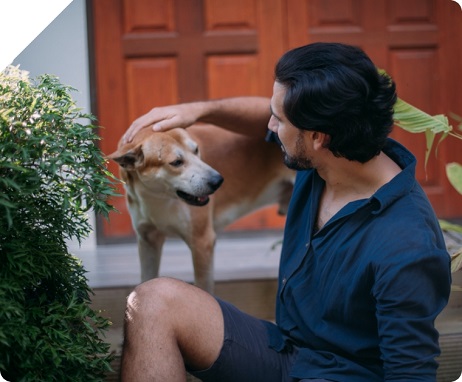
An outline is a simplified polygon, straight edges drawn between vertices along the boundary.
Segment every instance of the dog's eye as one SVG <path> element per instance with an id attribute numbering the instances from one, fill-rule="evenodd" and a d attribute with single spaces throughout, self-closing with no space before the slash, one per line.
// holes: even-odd
<path id="1" fill-rule="evenodd" d="M 182 165 L 183 165 L 184 161 L 182 159 L 178 159 L 172 162 L 170 162 L 170 165 L 174 167 L 178 167 Z"/>
<path id="2" fill-rule="evenodd" d="M 194 151 L 194 154 L 197 155 L 199 154 L 199 147 L 197 146 Z"/>

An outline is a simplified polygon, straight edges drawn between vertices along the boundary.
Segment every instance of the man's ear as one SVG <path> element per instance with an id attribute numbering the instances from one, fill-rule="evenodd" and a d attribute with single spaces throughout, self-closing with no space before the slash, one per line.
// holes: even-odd
<path id="1" fill-rule="evenodd" d="M 141 145 L 138 146 L 122 154 L 119 151 L 119 150 L 109 155 L 108 158 L 113 160 L 119 164 L 123 168 L 128 171 L 133 171 L 137 167 L 142 164 L 144 160 L 144 156 Z"/>
<path id="2" fill-rule="evenodd" d="M 330 135 L 321 132 L 315 131 L 313 131 L 312 134 L 313 144 L 314 149 L 327 148 L 329 147 L 330 139 Z"/>

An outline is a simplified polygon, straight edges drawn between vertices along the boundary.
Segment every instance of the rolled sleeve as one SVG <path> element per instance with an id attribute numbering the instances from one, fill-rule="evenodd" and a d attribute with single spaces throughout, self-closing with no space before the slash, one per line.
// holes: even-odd
<path id="1" fill-rule="evenodd" d="M 435 381 L 438 364 L 435 359 L 440 353 L 438 342 L 438 333 L 434 326 L 434 322 L 437 316 L 444 308 L 449 298 L 451 278 L 449 257 L 445 251 L 435 251 L 429 255 L 404 256 L 380 268 L 373 291 L 373 295 L 377 302 L 376 313 L 380 346 L 384 368 L 384 381 Z"/>

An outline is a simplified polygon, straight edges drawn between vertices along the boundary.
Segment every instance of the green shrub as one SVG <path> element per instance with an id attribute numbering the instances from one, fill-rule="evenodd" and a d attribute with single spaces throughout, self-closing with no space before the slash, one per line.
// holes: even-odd
<path id="1" fill-rule="evenodd" d="M 110 370 L 109 346 L 99 336 L 107 329 L 110 323 L 90 308 L 90 291 L 81 262 L 68 252 L 66 241 L 72 238 L 80 241 L 90 233 L 91 227 L 87 219 L 87 212 L 91 209 L 106 216 L 112 208 L 106 201 L 113 192 L 114 179 L 105 168 L 106 161 L 95 143 L 98 138 L 95 128 L 91 123 L 92 117 L 81 113 L 70 96 L 71 88 L 63 85 L 54 76 L 45 75 L 31 81 L 27 73 L 14 67 L 9 67 L 0 74 L 0 372 L 7 381 L 101 381 L 106 371 Z"/>

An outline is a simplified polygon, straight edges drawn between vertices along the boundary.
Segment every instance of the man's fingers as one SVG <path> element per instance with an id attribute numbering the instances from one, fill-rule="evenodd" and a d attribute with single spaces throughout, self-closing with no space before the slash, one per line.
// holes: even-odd
<path id="1" fill-rule="evenodd" d="M 152 130 L 156 132 L 159 132 L 163 130 L 163 127 L 161 122 L 157 123 L 156 123 L 152 125 Z"/>
<path id="2" fill-rule="evenodd" d="M 178 119 L 178 118 L 173 117 L 171 118 L 165 119 L 157 122 L 152 125 L 153 132 L 154 131 L 158 132 L 162 131 L 166 131 L 177 127 L 183 127 Z"/>
<path id="3" fill-rule="evenodd" d="M 152 122 L 146 124 L 135 121 L 129 128 L 124 135 L 122 139 L 122 143 L 127 143 L 131 142 L 137 133 L 142 129 L 151 125 L 153 131 L 159 132 L 168 130 L 173 127 L 175 127 L 174 122 L 169 120 L 165 120 L 152 124 Z"/>
<path id="4" fill-rule="evenodd" d="M 125 133 L 122 138 L 122 143 L 128 143 L 132 141 L 137 132 L 143 128 L 144 127 L 140 124 L 136 123 L 133 123 Z"/>
<path id="5" fill-rule="evenodd" d="M 162 119 L 162 116 L 157 116 L 158 110 L 156 107 L 146 114 L 136 119 L 127 130 L 123 136 L 122 141 L 123 143 L 127 143 L 132 141 L 137 132 L 146 127 Z"/>
<path id="6" fill-rule="evenodd" d="M 153 131 L 160 132 L 169 130 L 175 128 L 186 128 L 196 121 L 192 118 L 185 118 L 185 115 L 189 116 L 187 109 L 176 106 L 168 106 L 166 107 L 157 107 L 152 109 L 151 111 L 135 120 L 127 130 L 122 139 L 123 143 L 131 142 L 137 133 L 142 129 L 149 126 L 152 126 Z"/>

